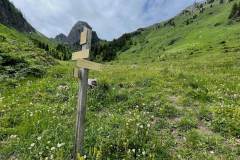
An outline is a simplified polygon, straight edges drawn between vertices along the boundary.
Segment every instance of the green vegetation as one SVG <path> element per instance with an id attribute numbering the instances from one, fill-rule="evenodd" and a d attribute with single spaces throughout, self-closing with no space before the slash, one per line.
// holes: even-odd
<path id="1" fill-rule="evenodd" d="M 29 36 L 32 41 L 36 47 L 41 48 L 39 49 L 43 49 L 48 53 L 46 54 L 50 55 L 55 58 L 61 60 L 70 60 L 71 58 L 72 53 L 70 47 L 64 44 L 60 44 L 54 41 L 55 40 L 50 40 L 44 36 L 39 33 L 31 33 Z"/>
<path id="2" fill-rule="evenodd" d="M 230 13 L 229 19 L 239 19 L 240 15 L 240 2 L 238 3 L 235 2 L 232 8 L 231 15 Z"/>
<path id="3" fill-rule="evenodd" d="M 14 28 L 19 31 L 22 32 L 30 33 L 31 32 L 35 32 L 35 30 L 25 19 L 22 13 L 16 8 L 15 7 L 9 0 L 1 0 L 0 3 L 0 23 L 12 28 Z"/>
<path id="4" fill-rule="evenodd" d="M 197 10 L 192 13 L 185 10 L 183 13 L 169 21 L 154 25 L 148 28 L 140 30 L 138 34 L 130 37 L 127 49 L 121 48 L 116 54 L 115 60 L 106 64 L 110 66 L 102 73 L 91 71 L 90 78 L 98 78 L 98 86 L 89 90 L 85 144 L 85 156 L 89 159 L 157 159 L 225 159 L 234 160 L 240 158 L 240 84 L 240 22 L 228 23 L 233 3 L 226 2 L 222 4 L 215 0 L 212 4 L 203 4 L 204 11 Z M 46 71 L 42 78 L 31 77 L 21 80 L 15 80 L 15 87 L 13 88 L 1 83 L 0 98 L 0 159 L 12 159 L 16 158 L 25 160 L 38 159 L 70 159 L 72 151 L 76 108 L 77 80 L 72 77 L 72 70 L 75 65 L 71 62 L 60 62 Z M 1 31 L 1 46 L 7 54 L 7 49 L 15 46 L 5 45 L 5 40 L 15 34 L 11 34 L 12 30 L 5 32 Z M 24 42 L 29 39 L 19 34 L 16 38 Z M 33 47 L 35 51 L 44 51 Z M 26 43 L 18 43 L 23 46 Z"/>
<path id="5" fill-rule="evenodd" d="M 56 62 L 53 58 L 49 56 L 42 50 L 34 46 L 31 40 L 24 34 L 18 32 L 14 30 L 8 28 L 0 24 L 0 77 L 1 89 L 5 85 L 15 86 L 15 81 L 19 80 L 23 80 L 27 77 L 42 77 L 46 72 L 49 67 L 56 63 Z"/>
<path id="6" fill-rule="evenodd" d="M 141 33 L 139 32 L 141 31 L 136 31 L 136 32 L 125 34 L 121 36 L 121 37 L 110 42 L 104 41 L 100 41 L 92 45 L 91 60 L 99 61 L 109 61 L 114 60 L 117 56 L 117 52 L 122 52 L 128 50 L 132 44 L 131 37 L 135 36 Z"/>

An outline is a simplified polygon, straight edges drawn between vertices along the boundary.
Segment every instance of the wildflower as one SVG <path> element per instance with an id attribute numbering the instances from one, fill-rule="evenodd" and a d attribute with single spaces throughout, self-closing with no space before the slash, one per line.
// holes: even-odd
<path id="1" fill-rule="evenodd" d="M 39 142 L 42 138 L 43 137 L 38 137 L 37 139 Z"/>
<path id="2" fill-rule="evenodd" d="M 51 147 L 50 151 L 51 149 L 52 151 L 56 149 L 55 147 Z"/>
<path id="3" fill-rule="evenodd" d="M 88 156 L 84 155 L 84 159 L 88 158 L 86 157 Z"/>
<path id="4" fill-rule="evenodd" d="M 65 145 L 65 143 L 58 143 L 57 146 L 59 148 Z"/>
<path id="5" fill-rule="evenodd" d="M 50 159 L 53 159 L 55 157 L 52 155 L 51 154 Z"/>
<path id="6" fill-rule="evenodd" d="M 144 151 L 143 150 L 142 155 L 145 155 L 147 153 Z"/>
<path id="7" fill-rule="evenodd" d="M 48 144 L 52 143 L 50 142 L 52 141 L 47 141 Z"/>
<path id="8" fill-rule="evenodd" d="M 132 151 L 134 154 L 136 150 L 134 149 L 132 149 Z"/>
<path id="9" fill-rule="evenodd" d="M 35 145 L 35 143 L 33 143 L 29 146 L 32 147 L 36 146 Z"/>
<path id="10" fill-rule="evenodd" d="M 140 125 L 140 128 L 143 128 L 143 125 Z"/>
<path id="11" fill-rule="evenodd" d="M 149 124 L 147 124 L 147 126 L 149 129 L 151 125 Z"/>
<path id="12" fill-rule="evenodd" d="M 30 114 L 30 117 L 34 116 L 33 115 L 32 111 Z"/>
<path id="13" fill-rule="evenodd" d="M 39 155 L 42 155 L 43 153 L 44 152 L 39 152 Z"/>
<path id="14" fill-rule="evenodd" d="M 12 135 L 11 134 L 10 139 L 14 139 L 17 138 L 17 135 Z"/>
<path id="15" fill-rule="evenodd" d="M 214 154 L 214 151 L 210 151 L 211 154 Z"/>

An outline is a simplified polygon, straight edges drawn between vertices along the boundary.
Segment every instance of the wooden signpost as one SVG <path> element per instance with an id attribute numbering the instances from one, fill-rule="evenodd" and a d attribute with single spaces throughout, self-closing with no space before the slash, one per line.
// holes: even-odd
<path id="1" fill-rule="evenodd" d="M 92 28 L 84 27 L 83 30 L 80 35 L 80 45 L 82 45 L 82 50 L 78 52 L 73 53 L 72 58 L 72 60 L 77 61 L 76 63 L 76 67 L 74 70 L 74 75 L 75 77 L 80 79 L 79 84 L 78 100 L 77 105 L 77 111 L 76 126 L 75 137 L 74 156 L 74 160 L 76 160 L 78 155 L 83 156 L 83 151 L 84 133 L 84 129 L 86 110 L 87 95 L 88 83 L 88 75 L 89 69 L 100 71 L 102 69 L 102 65 L 94 62 L 88 61 L 90 51 L 91 47 L 92 32 Z"/>

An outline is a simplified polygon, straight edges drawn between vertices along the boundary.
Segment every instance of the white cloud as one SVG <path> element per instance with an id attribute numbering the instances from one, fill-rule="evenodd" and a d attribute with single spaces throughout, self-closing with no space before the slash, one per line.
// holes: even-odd
<path id="1" fill-rule="evenodd" d="M 122 33 L 133 31 L 138 28 L 150 25 L 161 21 L 170 18 L 178 13 L 183 9 L 188 6 L 192 4 L 195 0 L 36 0 L 11 0 L 15 5 L 15 6 L 21 10 L 26 18 L 37 30 L 50 37 L 53 37 L 60 33 L 68 34 L 71 28 L 76 22 L 80 20 L 88 22 L 97 32 L 100 37 L 108 40 L 119 37 Z"/>

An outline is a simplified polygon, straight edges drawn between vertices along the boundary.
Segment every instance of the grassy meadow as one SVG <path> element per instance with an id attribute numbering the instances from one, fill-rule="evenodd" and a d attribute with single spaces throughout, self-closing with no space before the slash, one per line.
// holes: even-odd
<path id="1" fill-rule="evenodd" d="M 138 35 L 133 37 L 130 49 L 119 53 L 116 60 L 106 63 L 108 67 L 102 72 L 90 71 L 90 78 L 98 79 L 98 86 L 88 90 L 88 97 L 85 139 L 85 154 L 80 159 L 112 160 L 119 159 L 131 160 L 136 159 L 140 160 L 179 159 L 235 160 L 240 158 L 240 22 L 227 20 L 233 3 L 220 4 L 216 2 L 213 6 L 205 5 L 206 9 L 203 13 L 181 14 L 174 18 L 175 27 L 162 22 L 145 29 Z M 24 69 L 37 67 L 47 72 L 38 76 L 23 72 L 21 66 L 14 77 L 9 76 L 9 68 L 1 67 L 2 75 L 0 90 L 0 159 L 41 160 L 53 159 L 60 160 L 71 159 L 73 148 L 78 84 L 78 80 L 73 77 L 74 62 L 53 60 L 50 56 L 43 56 L 41 60 L 32 61 L 38 56 L 23 57 L 28 55 L 43 54 L 43 50 L 37 49 L 29 43 L 29 39 L 23 35 L 19 35 L 17 41 L 12 45 L 12 35 L 3 34 L 7 28 L 0 26 L 0 33 L 8 39 L 1 41 L 0 56 L 5 55 L 16 57 L 21 56 L 29 61 Z M 188 19 L 193 20 L 189 25 L 185 24 Z M 8 29 L 15 34 L 15 31 Z"/>

